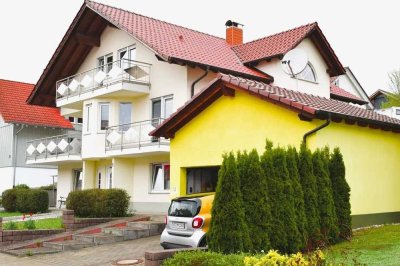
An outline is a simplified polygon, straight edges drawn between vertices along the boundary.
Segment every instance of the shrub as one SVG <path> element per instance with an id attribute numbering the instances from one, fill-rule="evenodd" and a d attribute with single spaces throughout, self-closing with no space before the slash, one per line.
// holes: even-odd
<path id="1" fill-rule="evenodd" d="M 229 153 L 228 155 L 224 155 L 222 164 L 218 174 L 218 182 L 211 212 L 212 212 L 212 217 L 209 231 L 207 235 L 208 239 L 208 246 L 211 251 L 226 253 L 232 253 L 251 250 L 251 244 L 247 226 L 245 222 L 245 215 L 240 188 L 240 181 L 238 171 L 233 153 Z"/>
<path id="2" fill-rule="evenodd" d="M 298 169 L 298 153 L 294 147 L 289 147 L 287 150 L 287 166 L 293 189 L 294 197 L 294 206 L 296 219 L 296 223 L 299 234 L 299 239 L 300 249 L 304 249 L 306 244 L 306 235 L 307 237 L 306 229 L 306 225 L 307 221 L 305 213 L 304 196 L 303 190 L 300 183 L 300 179 Z"/>
<path id="3" fill-rule="evenodd" d="M 338 222 L 339 231 L 339 235 L 341 239 L 345 240 L 350 238 L 352 234 L 351 217 L 350 192 L 350 188 L 346 180 L 345 175 L 345 167 L 342 155 L 339 148 L 335 148 L 330 158 L 329 165 L 329 169 L 332 187 L 335 206 Z"/>
<path id="4" fill-rule="evenodd" d="M 70 192 L 66 201 L 66 207 L 75 211 L 75 214 L 80 217 L 122 217 L 127 216 L 129 205 L 129 201 L 130 197 L 126 191 L 121 189 L 90 189 L 86 190 Z"/>
<path id="5" fill-rule="evenodd" d="M 271 250 L 264 256 L 259 257 L 255 256 L 249 256 L 245 257 L 244 262 L 244 266 L 252 266 L 285 265 L 305 265 L 303 266 L 309 265 L 318 266 L 323 265 L 325 259 L 324 255 L 322 251 L 318 250 L 307 256 L 303 256 L 300 252 L 295 254 L 289 255 L 280 255 L 277 251 Z"/>
<path id="6" fill-rule="evenodd" d="M 14 187 L 16 189 L 30 189 L 30 187 L 28 185 L 24 184 L 19 184 Z"/>
<path id="7" fill-rule="evenodd" d="M 196 251 L 183 252 L 185 251 L 176 253 L 173 257 L 168 259 L 163 262 L 162 266 L 177 266 L 175 265 L 184 266 L 194 266 L 192 265 L 201 266 L 227 265 L 234 266 L 244 266 L 244 260 L 245 256 L 241 254 L 233 254 L 225 255 L 221 253 L 212 252 Z"/>
<path id="8" fill-rule="evenodd" d="M 30 219 L 25 221 L 24 221 L 23 225 L 25 229 L 29 229 L 31 230 L 36 229 L 36 224 L 34 220 Z"/>
<path id="9" fill-rule="evenodd" d="M 5 190 L 2 194 L 2 205 L 7 212 L 14 212 L 17 210 L 16 206 L 17 190 L 15 189 L 7 189 L 9 190 Z"/>
<path id="10" fill-rule="evenodd" d="M 37 189 L 16 189 L 16 210 L 20 212 L 27 213 L 33 213 L 46 212 L 48 209 L 49 201 L 48 194 L 46 191 Z"/>
<path id="11" fill-rule="evenodd" d="M 253 251 L 259 252 L 262 250 L 269 250 L 270 246 L 268 234 L 269 226 L 269 222 L 271 218 L 270 208 L 268 198 L 268 189 L 267 180 L 264 175 L 263 170 L 261 167 L 259 156 L 256 150 L 254 148 L 248 155 L 245 151 L 243 154 L 238 153 L 237 163 L 240 179 L 240 186 L 245 214 L 245 220 L 248 227 L 253 249 Z"/>
<path id="12" fill-rule="evenodd" d="M 299 154 L 299 163 L 298 167 L 300 180 L 304 194 L 305 212 L 307 219 L 307 224 L 306 228 L 307 234 L 307 248 L 312 249 L 316 245 L 319 240 L 320 236 L 319 225 L 319 217 L 317 195 L 317 188 L 315 176 L 313 174 L 312 154 L 310 150 L 306 147 L 305 143 L 302 143 Z"/>
<path id="13" fill-rule="evenodd" d="M 18 227 L 17 223 L 13 221 L 10 221 L 8 222 L 4 224 L 3 223 L 3 228 L 6 230 L 16 230 Z"/>

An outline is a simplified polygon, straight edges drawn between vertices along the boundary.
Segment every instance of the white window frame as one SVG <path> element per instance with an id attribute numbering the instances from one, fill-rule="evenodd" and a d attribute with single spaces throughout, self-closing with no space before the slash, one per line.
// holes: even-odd
<path id="1" fill-rule="evenodd" d="M 121 127 L 125 132 L 130 127 L 129 125 L 123 126 L 122 127 L 121 118 L 121 105 L 126 104 L 130 104 L 131 108 L 130 113 L 131 111 L 130 116 L 130 121 L 126 124 L 132 124 L 132 120 L 133 114 L 132 116 L 133 108 L 133 103 L 131 102 L 119 102 L 118 111 L 118 124 L 120 125 L 120 129 Z"/>
<path id="2" fill-rule="evenodd" d="M 135 53 L 137 52 L 136 44 L 131 44 L 133 45 L 130 45 L 126 47 L 122 48 L 117 51 L 117 56 L 119 61 L 120 60 L 122 59 L 120 55 L 121 52 L 126 51 L 128 54 L 128 60 L 130 60 L 135 61 L 136 59 L 137 58 L 132 59 L 130 55 L 129 50 L 134 49 L 136 50 Z"/>
<path id="3" fill-rule="evenodd" d="M 98 69 L 100 69 L 107 73 L 112 69 L 112 64 L 114 61 L 114 54 L 112 53 L 110 53 L 103 56 L 98 57 L 97 59 L 97 63 Z M 107 63 L 107 59 L 110 57 L 112 57 L 112 61 L 109 63 Z M 103 65 L 101 64 L 100 63 L 101 58 L 104 61 Z M 105 68 L 101 66 L 105 66 L 106 65 L 108 66 Z M 110 64 L 111 64 L 111 66 L 107 65 Z"/>
<path id="4" fill-rule="evenodd" d="M 99 169 L 98 168 L 96 179 L 96 188 L 101 189 L 102 187 L 102 171 Z"/>
<path id="5" fill-rule="evenodd" d="M 169 117 L 165 117 L 165 104 L 167 100 L 172 100 L 172 107 L 174 104 L 174 99 L 173 94 L 170 95 L 168 95 L 151 99 L 151 106 L 150 115 L 151 119 L 157 119 L 157 117 L 153 117 L 153 103 L 156 101 L 160 101 L 161 103 L 161 110 L 159 119 L 160 118 L 165 119 Z M 173 106 L 172 108 L 172 112 L 171 115 L 173 112 Z"/>
<path id="6" fill-rule="evenodd" d="M 306 67 L 303 71 L 298 74 L 297 74 L 295 78 L 297 78 L 299 80 L 313 83 L 318 84 L 318 77 L 316 73 L 315 69 L 311 63 L 309 62 L 308 62 Z M 301 76 L 304 71 L 308 66 L 311 70 L 315 78 L 315 80 L 311 80 L 303 78 Z"/>
<path id="7" fill-rule="evenodd" d="M 91 116 L 93 115 L 92 112 L 92 104 L 90 103 L 85 105 L 85 113 L 84 128 L 84 132 L 89 133 L 91 132 L 91 129 L 92 123 L 90 123 Z"/>
<path id="8" fill-rule="evenodd" d="M 169 187 L 168 189 L 154 190 L 153 187 L 154 187 L 153 180 L 153 176 L 154 172 L 153 171 L 155 166 L 161 166 L 162 172 L 162 176 L 164 181 L 165 167 L 168 166 L 169 166 L 170 169 L 170 163 L 168 162 L 160 162 L 158 163 L 152 163 L 150 166 L 150 193 L 155 194 L 165 194 L 170 192 L 171 183 L 169 183 Z M 171 174 L 170 177 L 170 181 L 168 182 L 171 182 Z M 164 184 L 163 184 L 164 186 L 166 185 Z"/>
<path id="9" fill-rule="evenodd" d="M 98 131 L 100 132 L 104 132 L 107 130 L 105 129 L 101 129 L 102 114 L 101 110 L 102 106 L 108 106 L 108 126 L 106 127 L 110 127 L 111 110 L 111 106 L 110 102 L 100 102 L 98 106 Z"/>
<path id="10" fill-rule="evenodd" d="M 113 175 L 113 166 L 111 165 L 112 166 L 107 166 L 106 169 L 106 184 L 105 188 L 108 189 L 112 189 L 114 184 Z"/>

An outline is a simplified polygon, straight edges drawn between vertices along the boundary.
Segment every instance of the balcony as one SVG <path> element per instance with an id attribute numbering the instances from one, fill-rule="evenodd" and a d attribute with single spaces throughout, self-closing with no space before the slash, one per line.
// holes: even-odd
<path id="1" fill-rule="evenodd" d="M 56 164 L 60 162 L 77 162 L 81 161 L 81 154 L 82 132 L 76 132 L 70 134 L 64 135 L 54 136 L 46 138 L 38 139 L 27 142 L 26 157 L 26 164 Z"/>
<path id="2" fill-rule="evenodd" d="M 101 96 L 124 97 L 133 97 L 148 94 L 150 89 L 150 77 L 151 65 L 146 63 L 130 60 L 123 59 L 104 65 L 103 65 L 88 71 L 74 75 L 59 81 L 56 84 L 56 98 L 57 106 L 74 109 L 81 109 L 82 101 Z"/>
<path id="3" fill-rule="evenodd" d="M 106 140 L 105 148 L 107 156 L 128 156 L 140 155 L 146 153 L 169 153 L 169 140 L 164 138 L 156 138 L 148 135 L 149 133 L 162 123 L 163 119 L 158 119 L 149 120 L 128 124 L 120 125 L 107 128 L 106 133 Z"/>

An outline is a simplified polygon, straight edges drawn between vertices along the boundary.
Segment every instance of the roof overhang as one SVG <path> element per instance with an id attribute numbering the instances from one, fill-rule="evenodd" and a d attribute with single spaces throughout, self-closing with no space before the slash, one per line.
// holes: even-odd
<path id="1" fill-rule="evenodd" d="M 363 105 L 370 103 L 361 99 L 360 100 L 353 98 L 351 98 L 339 95 L 332 93 L 330 93 L 330 97 L 333 99 L 339 100 L 341 101 L 353 103 L 361 105 Z"/>

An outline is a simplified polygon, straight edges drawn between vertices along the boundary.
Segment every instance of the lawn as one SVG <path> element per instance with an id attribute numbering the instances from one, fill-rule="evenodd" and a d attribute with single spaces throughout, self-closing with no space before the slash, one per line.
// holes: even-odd
<path id="1" fill-rule="evenodd" d="M 0 217 L 5 217 L 18 216 L 22 216 L 22 213 L 18 212 L 10 212 L 0 211 Z"/>
<path id="2" fill-rule="evenodd" d="M 332 263 L 334 265 L 400 265 L 400 225 L 387 225 L 376 228 L 373 228 L 362 230 L 355 232 L 352 240 L 348 242 L 345 242 L 335 245 L 324 251 L 328 263 Z"/>
<path id="3" fill-rule="evenodd" d="M 45 219 L 37 220 L 35 221 L 36 229 L 62 229 L 63 227 L 62 219 L 60 218 L 47 218 L 49 219 Z M 16 222 L 17 228 L 17 230 L 21 230 L 26 229 L 24 226 L 24 222 Z M 5 224 L 3 224 L 3 228 L 5 228 Z"/>

